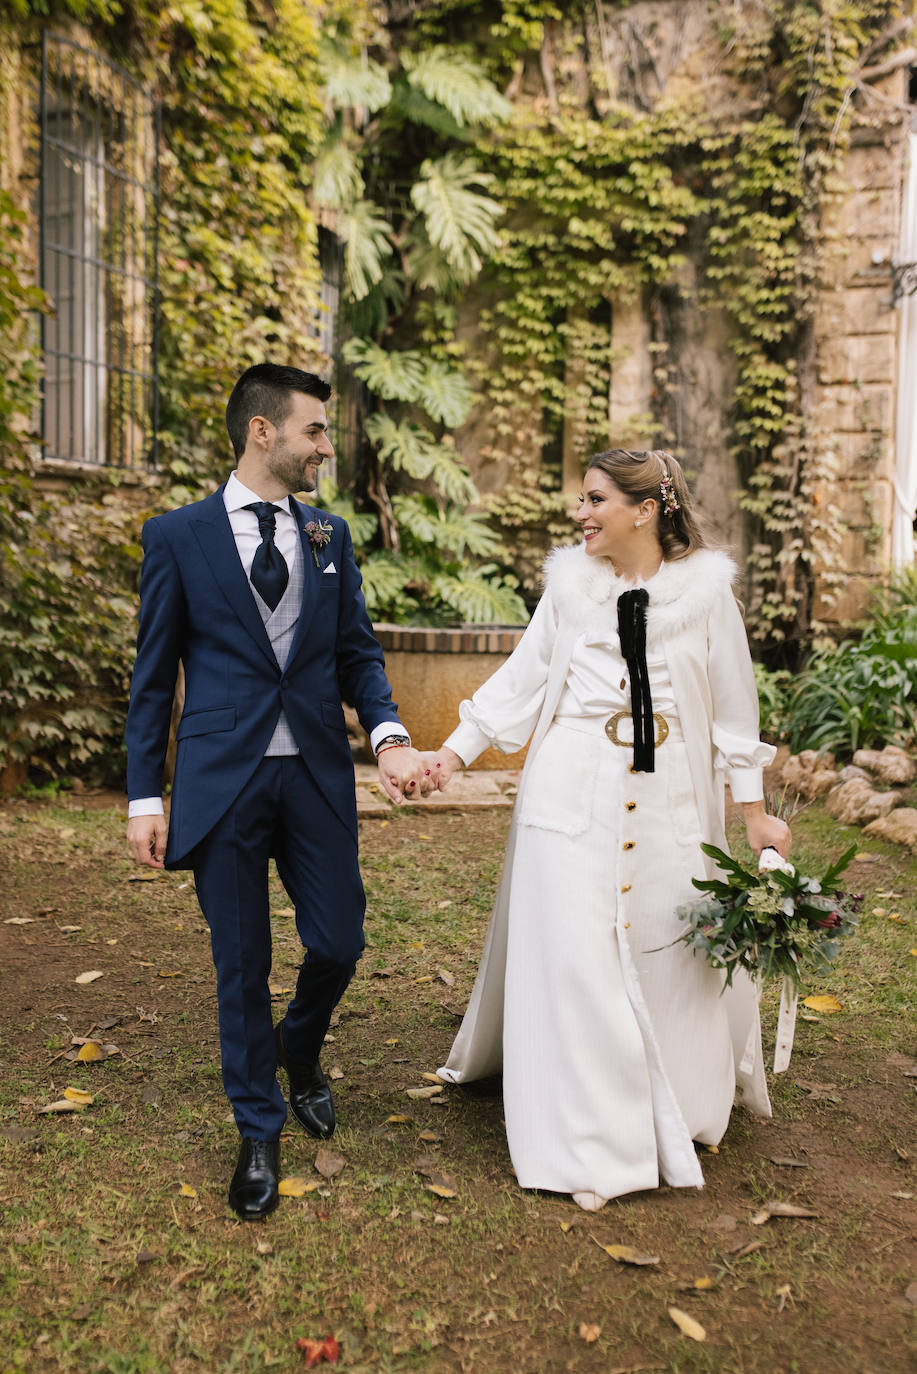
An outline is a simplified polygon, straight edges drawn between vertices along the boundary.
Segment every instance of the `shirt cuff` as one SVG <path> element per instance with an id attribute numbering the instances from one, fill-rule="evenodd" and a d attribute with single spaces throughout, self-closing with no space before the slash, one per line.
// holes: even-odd
<path id="1" fill-rule="evenodd" d="M 744 803 L 764 800 L 763 775 L 763 768 L 759 767 L 727 768 L 727 777 L 733 801 L 737 803 Z"/>
<path id="2" fill-rule="evenodd" d="M 144 816 L 164 815 L 164 806 L 161 798 L 157 797 L 138 799 L 129 802 L 129 818 Z"/>
<path id="3" fill-rule="evenodd" d="M 408 735 L 408 730 L 398 721 L 386 721 L 374 728 L 370 735 L 370 747 L 375 755 L 378 744 L 389 735 Z"/>
<path id="4" fill-rule="evenodd" d="M 490 737 L 471 721 L 462 721 L 444 742 L 444 747 L 448 747 L 460 757 L 465 766 L 469 765 L 482 753 L 493 744 Z"/>

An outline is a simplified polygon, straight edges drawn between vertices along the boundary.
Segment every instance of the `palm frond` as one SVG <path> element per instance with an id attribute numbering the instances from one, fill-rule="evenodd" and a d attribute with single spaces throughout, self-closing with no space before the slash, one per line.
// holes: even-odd
<path id="1" fill-rule="evenodd" d="M 345 243 L 344 266 L 349 289 L 354 300 L 359 301 L 383 278 L 383 261 L 394 252 L 389 237 L 389 226 L 378 207 L 369 201 L 358 201 L 347 214 L 340 216 L 339 233 Z"/>
<path id="2" fill-rule="evenodd" d="M 355 152 L 343 138 L 335 138 L 326 144 L 316 160 L 312 184 L 313 196 L 319 205 L 337 208 L 348 207 L 359 201 L 364 192 L 364 183 L 360 168 L 360 162 Z"/>
<path id="3" fill-rule="evenodd" d="M 379 414 L 368 417 L 365 428 L 368 436 L 379 452 L 380 458 L 418 480 L 432 478 L 438 489 L 447 500 L 458 504 L 467 504 L 477 499 L 477 491 L 466 469 L 459 461 L 454 445 L 449 437 L 439 442 L 426 430 L 407 421 L 397 422 L 390 416 Z"/>
<path id="4" fill-rule="evenodd" d="M 470 124 L 490 127 L 509 118 L 512 107 L 486 75 L 481 67 L 466 56 L 441 45 L 412 54 L 402 54 L 402 61 L 410 85 L 417 88 L 429 99 L 445 107 L 460 125 Z"/>
<path id="5" fill-rule="evenodd" d="M 427 160 L 422 164 L 420 178 L 411 189 L 412 202 L 424 218 L 427 235 L 432 245 L 440 250 L 459 280 L 469 282 L 481 269 L 484 258 L 498 247 L 499 240 L 494 224 L 504 209 L 498 202 L 469 188 L 493 185 L 493 177 L 481 170 L 471 158 L 455 152 L 451 152 L 437 161 Z"/>
<path id="6" fill-rule="evenodd" d="M 388 104 L 391 94 L 391 84 L 384 68 L 363 54 L 350 56 L 329 47 L 323 48 L 323 69 L 326 79 L 326 91 L 328 99 L 335 108 L 363 107 L 371 113 Z"/>
<path id="7" fill-rule="evenodd" d="M 491 564 L 461 571 L 458 575 L 447 572 L 436 574 L 431 583 L 432 592 L 460 615 L 462 620 L 470 623 L 525 624 L 529 618 L 524 602 L 514 589 L 497 576 L 495 566 Z"/>
<path id="8" fill-rule="evenodd" d="M 343 350 L 343 358 L 353 365 L 356 374 L 372 392 L 384 399 L 411 402 L 417 401 L 421 383 L 425 373 L 425 358 L 419 351 L 397 351 L 387 350 L 369 340 L 356 338 L 348 341 Z"/>

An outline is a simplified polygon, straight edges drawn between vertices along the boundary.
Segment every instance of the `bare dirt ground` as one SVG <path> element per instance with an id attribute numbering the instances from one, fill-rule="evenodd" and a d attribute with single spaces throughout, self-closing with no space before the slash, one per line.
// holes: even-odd
<path id="1" fill-rule="evenodd" d="M 772 1082 L 773 1120 L 737 1113 L 718 1152 L 702 1152 L 705 1190 L 638 1193 L 587 1216 L 563 1196 L 522 1192 L 514 1181 L 502 1126 L 499 1083 L 409 1098 L 444 1059 L 472 982 L 502 856 L 508 816 L 402 813 L 361 823 L 369 906 L 367 951 L 323 1059 L 334 1076 L 341 1128 L 331 1145 L 344 1162 L 335 1174 L 295 1123 L 284 1142 L 284 1171 L 309 1185 L 261 1225 L 236 1222 L 224 1199 L 237 1144 L 220 1083 L 214 987 L 208 938 L 187 873 L 146 877 L 131 867 L 123 843 L 123 812 L 110 795 L 0 805 L 0 1197 L 2 1245 L 0 1370 L 153 1371 L 303 1369 L 297 1337 L 337 1338 L 341 1370 L 725 1371 L 731 1374 L 782 1374 L 811 1369 L 852 1374 L 903 1374 L 917 1367 L 917 1082 L 915 861 L 903 851 L 871 844 L 848 884 L 866 893 L 864 924 L 826 987 L 842 1004 L 834 1016 L 803 1011 L 790 1070 Z M 274 879 L 276 1001 L 279 1015 L 299 956 L 288 900 Z M 850 842 L 815 808 L 797 826 L 797 856 L 809 872 Z M 92 1104 L 69 1114 L 37 1114 L 70 1087 L 90 1093 Z M 66 1059 L 87 1036 L 118 1050 L 98 1063 Z M 659 1261 L 639 1266 L 617 1262 L 603 1247 L 623 1244 Z M 700 1341 L 676 1327 L 668 1309 L 681 1309 L 705 1329 Z M 761 1218 L 770 1203 L 795 1203 L 815 1216 Z M 768 992 L 763 1019 L 771 1042 L 777 1008 Z M 435 1173 L 445 1176 L 445 1195 L 428 1190 Z"/>

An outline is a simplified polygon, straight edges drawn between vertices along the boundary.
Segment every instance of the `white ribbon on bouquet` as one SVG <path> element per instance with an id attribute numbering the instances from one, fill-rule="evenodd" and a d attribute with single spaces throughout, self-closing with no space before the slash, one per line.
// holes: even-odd
<path id="1" fill-rule="evenodd" d="M 791 977 L 785 975 L 781 992 L 773 1066 L 773 1071 L 777 1073 L 784 1072 L 789 1065 L 794 1041 L 798 998 L 797 985 Z M 791 876 L 795 874 L 795 867 L 783 858 L 775 848 L 767 847 L 761 851 L 759 859 L 759 872 L 778 870 Z"/>

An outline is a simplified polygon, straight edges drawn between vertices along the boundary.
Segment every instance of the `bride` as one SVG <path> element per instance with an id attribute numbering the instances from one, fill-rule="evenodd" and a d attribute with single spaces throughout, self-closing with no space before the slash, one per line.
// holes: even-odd
<path id="1" fill-rule="evenodd" d="M 759 1114 L 770 1115 L 761 1050 L 756 990 L 744 974 L 723 992 L 723 976 L 675 940 L 683 928 L 675 909 L 698 895 L 690 880 L 710 873 L 700 842 L 724 846 L 724 777 L 742 810 L 750 846 L 756 853 L 770 844 L 786 857 L 792 840 L 786 823 L 764 812 L 762 773 L 776 751 L 758 739 L 758 705 L 746 636 L 732 588 L 736 567 L 725 553 L 706 546 L 680 465 L 668 452 L 614 450 L 591 459 L 576 517 L 584 542 L 549 555 L 544 594 L 515 653 L 460 709 L 461 723 L 425 765 L 439 788 L 490 745 L 511 753 L 531 738 L 496 902 L 471 1000 L 441 1077 L 460 1084 L 501 1070 L 509 1151 L 520 1186 L 568 1193 L 592 1211 L 614 1196 L 659 1185 L 704 1186 L 693 1142 L 715 1145 L 725 1133 L 734 1099 Z"/>

